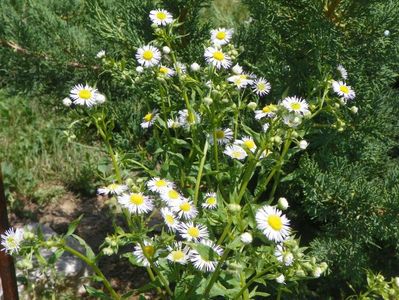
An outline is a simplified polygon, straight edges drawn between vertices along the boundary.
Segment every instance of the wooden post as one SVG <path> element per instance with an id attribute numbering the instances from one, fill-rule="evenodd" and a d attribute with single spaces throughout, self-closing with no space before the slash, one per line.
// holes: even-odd
<path id="1" fill-rule="evenodd" d="M 3 291 L 3 298 L 6 300 L 18 300 L 18 293 L 16 279 L 13 257 L 9 255 L 4 251 L 2 251 L 2 247 L 0 244 L 0 275 Z M 0 166 L 0 234 L 3 234 L 9 227 L 7 211 L 5 193 L 3 183 L 1 168 L 1 163 Z"/>

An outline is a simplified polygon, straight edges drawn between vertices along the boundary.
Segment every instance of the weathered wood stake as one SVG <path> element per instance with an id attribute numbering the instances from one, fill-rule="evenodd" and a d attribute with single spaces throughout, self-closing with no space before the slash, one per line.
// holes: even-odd
<path id="1" fill-rule="evenodd" d="M 0 276 L 2 284 L 3 292 L 3 298 L 6 300 L 18 300 L 18 293 L 16 279 L 13 257 L 2 251 L 2 247 L 0 244 Z M 1 167 L 0 163 L 0 234 L 3 234 L 9 227 L 8 217 L 7 213 L 6 200 L 2 176 Z"/>

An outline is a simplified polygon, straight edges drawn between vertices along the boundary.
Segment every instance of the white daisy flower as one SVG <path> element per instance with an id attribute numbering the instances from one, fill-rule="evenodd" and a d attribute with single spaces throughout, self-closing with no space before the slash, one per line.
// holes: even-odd
<path id="1" fill-rule="evenodd" d="M 203 239 L 207 239 L 209 235 L 208 230 L 204 225 L 198 225 L 200 224 L 195 225 L 192 221 L 187 223 L 180 223 L 179 227 L 177 228 L 181 236 L 188 241 L 198 241 Z"/>
<path id="2" fill-rule="evenodd" d="M 167 127 L 170 128 L 175 128 L 173 129 L 181 127 L 181 125 L 177 119 L 168 119 L 167 122 Z"/>
<path id="3" fill-rule="evenodd" d="M 217 245 L 213 242 L 209 240 L 203 240 L 198 244 L 196 244 L 190 253 L 190 260 L 197 269 L 203 272 L 213 272 L 215 269 L 219 259 L 223 255 L 223 251 L 221 247 Z"/>
<path id="4" fill-rule="evenodd" d="M 178 227 L 180 222 L 177 219 L 176 215 L 168 208 L 162 208 L 161 211 L 161 213 L 164 219 L 165 224 L 167 225 L 170 230 L 175 231 Z"/>
<path id="5" fill-rule="evenodd" d="M 207 193 L 205 196 L 205 202 L 202 203 L 202 207 L 206 209 L 212 209 L 216 208 L 218 204 L 217 201 L 217 197 L 216 193 L 212 192 L 213 193 Z"/>
<path id="6" fill-rule="evenodd" d="M 178 214 L 179 217 L 181 218 L 188 219 L 186 220 L 192 219 L 196 217 L 198 213 L 198 211 L 193 202 L 187 199 L 183 198 L 182 201 L 173 203 L 172 208 L 173 211 Z"/>
<path id="7" fill-rule="evenodd" d="M 170 246 L 167 247 L 169 253 L 167 257 L 168 260 L 175 263 L 186 264 L 189 258 L 189 249 L 187 246 L 183 248 L 183 246 L 182 242 L 175 242 L 172 247 Z"/>
<path id="8" fill-rule="evenodd" d="M 143 246 L 142 248 L 140 244 L 137 244 L 134 248 L 133 255 L 136 256 L 138 262 L 144 266 L 145 267 L 149 267 L 150 263 L 147 257 L 150 257 L 152 260 L 155 254 L 155 248 L 151 242 L 149 241 L 144 241 Z"/>
<path id="9" fill-rule="evenodd" d="M 146 213 L 152 210 L 153 209 L 153 205 L 152 201 L 149 197 L 144 195 L 140 192 L 141 193 L 136 193 L 124 194 L 118 197 L 118 201 L 121 205 L 123 207 L 129 210 L 130 213 L 137 214 L 141 214 Z"/>
<path id="10" fill-rule="evenodd" d="M 276 110 L 277 112 L 278 108 L 277 106 L 273 104 L 270 104 L 263 107 L 262 110 L 255 110 L 255 119 L 259 120 L 265 117 L 272 118 L 276 115 Z"/>
<path id="11" fill-rule="evenodd" d="M 101 50 L 96 54 L 96 58 L 100 58 L 98 59 L 105 57 L 106 55 L 106 54 L 105 50 Z"/>
<path id="12" fill-rule="evenodd" d="M 154 177 L 146 183 L 146 184 L 150 191 L 160 193 L 162 193 L 165 189 L 174 188 L 174 183 L 169 181 L 169 180 L 158 178 L 160 177 Z"/>
<path id="13" fill-rule="evenodd" d="M 149 16 L 153 24 L 155 24 L 159 26 L 165 26 L 173 22 L 173 18 L 171 14 L 167 11 L 163 9 L 156 9 L 158 10 L 154 10 L 150 11 L 150 15 Z"/>
<path id="14" fill-rule="evenodd" d="M 289 266 L 293 264 L 294 257 L 293 257 L 292 253 L 287 250 L 281 245 L 280 244 L 276 246 L 276 248 L 274 254 L 276 256 L 277 260 L 283 263 L 287 266 Z"/>
<path id="15" fill-rule="evenodd" d="M 158 64 L 161 58 L 161 54 L 159 50 L 155 47 L 151 45 L 145 45 L 137 50 L 136 55 L 136 60 L 137 58 L 139 64 L 145 67 L 150 67 L 154 66 Z"/>
<path id="16" fill-rule="evenodd" d="M 233 132 L 232 130 L 228 128 L 222 129 L 218 128 L 220 129 L 216 129 L 216 133 L 215 131 L 217 143 L 221 145 L 225 144 L 230 143 L 233 138 Z M 211 135 L 210 136 L 210 143 L 213 144 L 214 142 L 214 138 L 213 134 Z"/>
<path id="17" fill-rule="evenodd" d="M 230 67 L 232 62 L 231 61 L 230 57 L 226 54 L 220 49 L 212 47 L 208 47 L 205 51 L 204 55 L 207 62 L 208 63 L 214 65 L 218 70 L 222 67 L 226 69 Z"/>
<path id="18" fill-rule="evenodd" d="M 246 136 L 241 139 L 235 140 L 234 144 L 238 145 L 243 146 L 249 150 L 253 153 L 256 151 L 257 147 L 254 141 L 251 137 L 247 136 Z"/>
<path id="19" fill-rule="evenodd" d="M 333 81 L 332 83 L 332 87 L 335 93 L 342 97 L 346 100 L 350 100 L 354 99 L 356 95 L 354 90 L 349 86 L 344 83 L 345 82 L 339 81 Z"/>
<path id="20" fill-rule="evenodd" d="M 283 123 L 292 128 L 295 128 L 299 126 L 302 122 L 302 116 L 295 114 L 288 114 L 283 116 Z"/>
<path id="21" fill-rule="evenodd" d="M 211 30 L 211 40 L 213 44 L 219 46 L 224 45 L 230 42 L 231 39 L 234 31 L 233 29 L 219 28 L 217 29 Z"/>
<path id="22" fill-rule="evenodd" d="M 151 127 L 154 123 L 158 115 L 155 110 L 146 114 L 143 118 L 143 122 L 140 124 L 142 128 L 147 128 Z"/>
<path id="23" fill-rule="evenodd" d="M 289 221 L 282 212 L 274 207 L 266 205 L 258 210 L 256 213 L 256 220 L 258 228 L 265 234 L 268 239 L 277 242 L 281 242 L 285 240 L 288 236 L 290 232 Z"/>
<path id="24" fill-rule="evenodd" d="M 232 68 L 232 72 L 237 75 L 241 74 L 243 72 L 243 68 L 238 64 L 234 65 Z"/>
<path id="25" fill-rule="evenodd" d="M 85 86 L 78 84 L 73 87 L 70 93 L 70 98 L 72 98 L 75 105 L 85 105 L 89 107 L 91 107 L 97 104 L 97 96 L 98 92 L 97 89 L 93 88 L 86 84 Z"/>
<path id="26" fill-rule="evenodd" d="M 175 71 L 172 69 L 168 67 L 164 66 L 160 66 L 159 71 L 159 73 L 167 77 L 171 77 L 175 75 Z"/>
<path id="27" fill-rule="evenodd" d="M 295 96 L 293 97 L 285 97 L 287 98 L 283 99 L 282 104 L 289 112 L 293 112 L 297 114 L 300 114 L 305 115 L 309 113 L 308 105 L 306 101 L 303 99 Z"/>
<path id="28" fill-rule="evenodd" d="M 120 195 L 124 192 L 128 190 L 128 186 L 114 183 L 111 184 L 105 187 L 98 188 L 97 192 L 98 194 L 107 195 Z"/>
<path id="29" fill-rule="evenodd" d="M 175 203 L 179 203 L 184 199 L 182 195 L 176 190 L 173 188 L 169 188 L 162 190 L 162 192 L 160 194 L 161 199 L 168 205 L 171 206 L 175 204 Z"/>
<path id="30" fill-rule="evenodd" d="M 234 159 L 242 160 L 246 158 L 248 154 L 246 152 L 243 148 L 237 145 L 230 145 L 226 147 L 223 153 L 229 156 Z"/>
<path id="31" fill-rule="evenodd" d="M 270 92 L 271 88 L 271 84 L 265 79 L 261 77 L 262 78 L 257 79 L 253 84 L 253 92 L 260 96 L 262 96 L 266 95 Z"/>
<path id="32" fill-rule="evenodd" d="M 190 116 L 187 109 L 183 109 L 185 110 L 180 110 L 178 113 L 178 119 L 180 124 L 186 128 L 187 128 L 192 125 L 200 123 L 201 119 L 200 115 L 194 111 Z"/>
<path id="33" fill-rule="evenodd" d="M 3 251 L 11 255 L 14 253 L 18 253 L 19 250 L 22 242 L 24 238 L 24 229 L 18 227 L 15 231 L 14 228 L 10 228 L 7 230 L 0 236 L 1 240 L 1 244 L 3 247 Z"/>
<path id="34" fill-rule="evenodd" d="M 250 75 L 246 74 L 242 73 L 244 74 L 235 75 L 228 77 L 227 80 L 228 81 L 232 83 L 239 89 L 241 89 L 253 84 L 254 80 L 250 78 Z"/>
<path id="35" fill-rule="evenodd" d="M 346 69 L 345 69 L 341 64 L 337 66 L 337 70 L 338 70 L 342 78 L 346 80 L 348 78 L 348 74 Z"/>

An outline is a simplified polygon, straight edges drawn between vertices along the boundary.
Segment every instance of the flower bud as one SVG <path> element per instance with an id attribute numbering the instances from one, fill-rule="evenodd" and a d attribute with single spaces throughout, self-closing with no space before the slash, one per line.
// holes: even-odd
<path id="1" fill-rule="evenodd" d="M 229 99 L 225 98 L 224 98 L 220 101 L 223 103 L 229 103 Z"/>
<path id="2" fill-rule="evenodd" d="M 275 136 L 271 138 L 273 139 L 273 141 L 277 144 L 281 144 L 282 140 L 280 136 Z"/>
<path id="3" fill-rule="evenodd" d="M 298 269 L 295 273 L 296 276 L 301 277 L 305 277 L 306 275 L 306 274 L 302 269 Z"/>
<path id="4" fill-rule="evenodd" d="M 205 104 L 209 106 L 210 105 L 213 103 L 213 99 L 209 97 L 205 97 L 203 100 Z"/>
<path id="5" fill-rule="evenodd" d="M 386 36 L 386 37 L 390 35 L 390 31 L 389 30 L 385 30 L 384 32 L 384 36 Z"/>
<path id="6" fill-rule="evenodd" d="M 327 270 L 328 266 L 329 265 L 325 262 L 322 262 L 320 265 L 320 267 L 323 273 L 324 272 Z"/>
<path id="7" fill-rule="evenodd" d="M 134 185 L 134 182 L 132 178 L 127 178 L 125 181 L 126 185 L 130 186 Z"/>
<path id="8" fill-rule="evenodd" d="M 275 279 L 277 283 L 281 284 L 285 284 L 285 276 L 282 274 L 280 275 Z"/>
<path id="9" fill-rule="evenodd" d="M 300 149 L 305 150 L 308 146 L 309 145 L 307 141 L 305 140 L 301 140 L 298 145 Z"/>
<path id="10" fill-rule="evenodd" d="M 96 55 L 96 58 L 100 58 L 98 59 L 105 57 L 106 53 L 105 50 L 103 50 L 99 51 Z"/>
<path id="11" fill-rule="evenodd" d="M 354 114 L 356 114 L 358 111 L 358 107 L 356 106 L 354 106 L 350 108 L 350 111 Z"/>
<path id="12" fill-rule="evenodd" d="M 102 94 L 97 94 L 96 100 L 98 104 L 102 104 L 106 101 L 106 97 Z"/>
<path id="13" fill-rule="evenodd" d="M 67 97 L 63 99 L 62 102 L 64 106 L 69 107 L 72 105 L 72 100 L 68 97 Z"/>
<path id="14" fill-rule="evenodd" d="M 254 102 L 249 102 L 247 105 L 248 108 L 252 110 L 255 110 L 257 106 L 258 105 Z"/>
<path id="15" fill-rule="evenodd" d="M 286 210 L 289 206 L 289 204 L 286 198 L 284 197 L 280 197 L 278 200 L 278 208 L 282 210 Z"/>
<path id="16" fill-rule="evenodd" d="M 345 104 L 346 106 L 347 100 L 343 98 L 340 98 L 340 104 L 344 106 Z M 339 105 L 338 106 L 339 108 Z"/>
<path id="17" fill-rule="evenodd" d="M 142 73 L 144 70 L 145 69 L 141 66 L 137 66 L 139 67 L 136 67 L 136 72 L 138 73 Z"/>
<path id="18" fill-rule="evenodd" d="M 288 253 L 283 256 L 283 261 L 286 266 L 288 266 L 292 265 L 294 258 L 293 254 L 292 253 Z"/>
<path id="19" fill-rule="evenodd" d="M 240 212 L 241 208 L 242 207 L 238 204 L 229 204 L 227 207 L 228 211 L 234 213 Z"/>
<path id="20" fill-rule="evenodd" d="M 246 233 L 241 234 L 240 238 L 241 242 L 245 244 L 249 244 L 252 243 L 253 239 L 252 235 L 248 232 L 244 232 Z"/>
<path id="21" fill-rule="evenodd" d="M 314 268 L 312 273 L 313 277 L 317 278 L 321 276 L 322 272 L 321 268 L 319 267 L 315 267 L 317 268 Z"/>
<path id="22" fill-rule="evenodd" d="M 194 63 L 190 65 L 190 69 L 194 72 L 195 72 L 199 71 L 201 67 L 200 66 L 199 64 L 195 62 L 196 63 Z"/>
<path id="23" fill-rule="evenodd" d="M 114 252 L 112 248 L 108 247 L 104 248 L 103 247 L 102 251 L 104 255 L 111 256 Z"/>
<path id="24" fill-rule="evenodd" d="M 162 50 L 164 54 L 168 54 L 172 51 L 171 50 L 168 46 L 164 46 L 162 49 Z"/>
<path id="25" fill-rule="evenodd" d="M 399 277 L 395 277 L 394 280 L 394 282 L 397 288 L 399 288 Z"/>
<path id="26" fill-rule="evenodd" d="M 232 72 L 237 75 L 241 74 L 243 71 L 242 67 L 240 65 L 236 64 L 236 65 L 232 67 Z"/>
<path id="27" fill-rule="evenodd" d="M 25 230 L 24 233 L 24 239 L 27 240 L 32 240 L 34 239 L 36 235 L 33 233 L 27 230 Z"/>

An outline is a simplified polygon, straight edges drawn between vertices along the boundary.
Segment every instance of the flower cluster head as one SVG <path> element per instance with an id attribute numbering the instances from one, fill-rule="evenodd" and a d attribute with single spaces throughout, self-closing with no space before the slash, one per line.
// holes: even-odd
<path id="1" fill-rule="evenodd" d="M 98 92 L 98 90 L 88 85 L 86 85 L 78 84 L 74 86 L 70 92 L 70 99 L 68 98 L 63 99 L 63 104 L 66 106 L 70 106 L 71 104 L 83 106 L 91 107 L 95 105 L 104 103 L 106 99 L 104 95 Z"/>
<path id="2" fill-rule="evenodd" d="M 1 238 L 1 244 L 3 248 L 2 250 L 10 254 L 18 253 L 19 250 L 22 242 L 24 238 L 24 231 L 22 228 L 12 229 L 14 228 L 9 228 L 5 233 L 0 236 Z"/>

